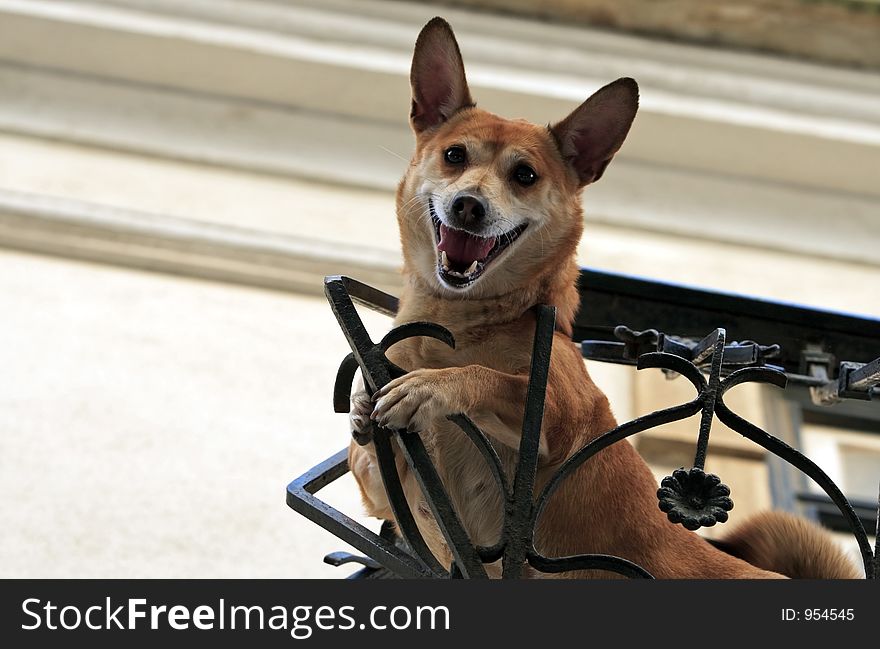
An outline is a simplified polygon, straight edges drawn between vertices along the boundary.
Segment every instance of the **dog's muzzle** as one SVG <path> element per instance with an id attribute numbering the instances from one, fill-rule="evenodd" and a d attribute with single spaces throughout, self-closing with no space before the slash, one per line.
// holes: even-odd
<path id="1" fill-rule="evenodd" d="M 445 284 L 455 288 L 463 288 L 469 286 L 480 277 L 492 261 L 518 239 L 528 224 L 522 224 L 499 236 L 483 237 L 463 229 L 448 225 L 439 219 L 432 202 L 430 208 L 431 217 L 435 232 L 438 255 L 438 275 Z M 481 212 L 481 218 L 485 216 L 485 207 L 474 197 L 461 197 L 452 203 L 454 221 L 460 222 L 459 218 L 465 213 L 473 222 Z M 463 205 L 458 205 L 460 199 Z M 472 201 L 463 200 L 468 198 Z"/>

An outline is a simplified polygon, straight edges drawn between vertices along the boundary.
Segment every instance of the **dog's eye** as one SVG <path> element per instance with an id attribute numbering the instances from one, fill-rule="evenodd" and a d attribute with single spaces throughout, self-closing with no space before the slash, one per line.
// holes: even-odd
<path id="1" fill-rule="evenodd" d="M 466 153 L 464 148 L 460 146 L 452 146 L 447 149 L 444 154 L 444 157 L 447 163 L 454 165 L 458 165 L 463 164 L 466 160 Z"/>
<path id="2" fill-rule="evenodd" d="M 534 184 L 538 178 L 537 173 L 532 168 L 525 164 L 521 164 L 514 169 L 513 177 L 516 182 L 522 186 L 526 187 Z"/>

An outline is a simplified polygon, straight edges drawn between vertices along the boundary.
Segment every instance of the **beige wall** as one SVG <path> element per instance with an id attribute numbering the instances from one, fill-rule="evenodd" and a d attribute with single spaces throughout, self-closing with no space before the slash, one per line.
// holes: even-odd
<path id="1" fill-rule="evenodd" d="M 445 0 L 450 4 L 493 10 L 514 11 L 522 15 L 567 22 L 573 21 L 593 27 L 639 33 L 707 45 L 770 52 L 834 64 L 880 68 L 880 48 L 876 36 L 880 28 L 880 8 L 875 0 L 827 0 L 823 2 L 804 2 L 800 0 L 739 0 L 735 2 L 707 2 L 700 0 L 544 0 L 538 3 L 528 0 Z"/>

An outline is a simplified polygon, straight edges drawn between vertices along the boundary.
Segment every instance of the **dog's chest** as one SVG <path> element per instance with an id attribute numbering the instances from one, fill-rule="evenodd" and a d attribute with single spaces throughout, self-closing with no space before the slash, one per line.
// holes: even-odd
<path id="1" fill-rule="evenodd" d="M 502 489 L 490 471 L 486 462 L 468 437 L 453 422 L 446 422 L 420 434 L 435 464 L 456 512 L 474 543 L 486 546 L 492 545 L 499 540 L 504 518 L 504 498 Z M 509 483 L 512 479 L 517 457 L 516 453 L 496 442 L 493 446 L 498 454 Z"/>

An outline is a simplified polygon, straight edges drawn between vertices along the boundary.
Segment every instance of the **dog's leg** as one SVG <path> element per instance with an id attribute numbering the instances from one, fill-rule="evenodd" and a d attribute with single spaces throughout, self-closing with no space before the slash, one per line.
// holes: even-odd
<path id="1" fill-rule="evenodd" d="M 464 413 L 494 439 L 515 450 L 519 448 L 529 378 L 526 369 L 521 373 L 507 373 L 481 365 L 474 364 L 461 367 L 415 370 L 388 383 L 375 396 L 375 407 L 370 418 L 388 427 L 416 431 L 430 430 L 432 423 L 454 414 Z M 565 335 L 556 333 L 557 339 L 552 348 L 544 402 L 544 411 L 539 449 L 540 459 L 554 463 L 564 460 L 568 453 L 598 435 L 617 426 L 607 399 L 590 379 L 580 353 Z"/>
<path id="2" fill-rule="evenodd" d="M 416 370 L 390 382 L 377 393 L 375 407 L 370 417 L 382 426 L 416 432 L 429 429 L 432 423 L 454 414 L 464 413 L 486 432 L 502 443 L 514 449 L 518 448 L 528 381 L 526 376 L 509 374 L 478 365 L 462 367 Z M 547 457 L 548 451 L 546 435 L 542 434 L 539 449 L 540 456 Z M 548 396 L 552 390 L 548 387 Z"/>
<path id="3" fill-rule="evenodd" d="M 362 446 L 353 440 L 349 446 L 348 467 L 359 485 L 367 515 L 389 521 L 396 521 L 385 490 L 374 445 L 372 441 Z M 452 563 L 452 556 L 444 542 L 443 535 L 430 512 L 420 488 L 402 454 L 394 450 L 395 468 L 412 514 L 426 543 L 442 565 L 447 566 Z M 370 414 L 373 410 L 373 403 L 369 394 L 365 391 L 361 378 L 358 376 L 358 383 L 351 397 L 352 408 L 349 415 L 352 433 L 369 434 L 374 423 L 370 420 Z M 398 445 L 392 443 L 392 450 Z"/>
<path id="4" fill-rule="evenodd" d="M 374 446 L 371 442 L 363 446 L 351 441 L 348 458 L 349 468 L 359 485 L 366 511 L 368 515 L 386 520 L 394 520 L 379 470 Z M 351 396 L 351 409 L 349 415 L 350 428 L 354 435 L 370 435 L 373 424 L 369 417 L 374 407 L 372 401 L 364 386 L 362 378 L 358 373 L 355 388 Z"/>

